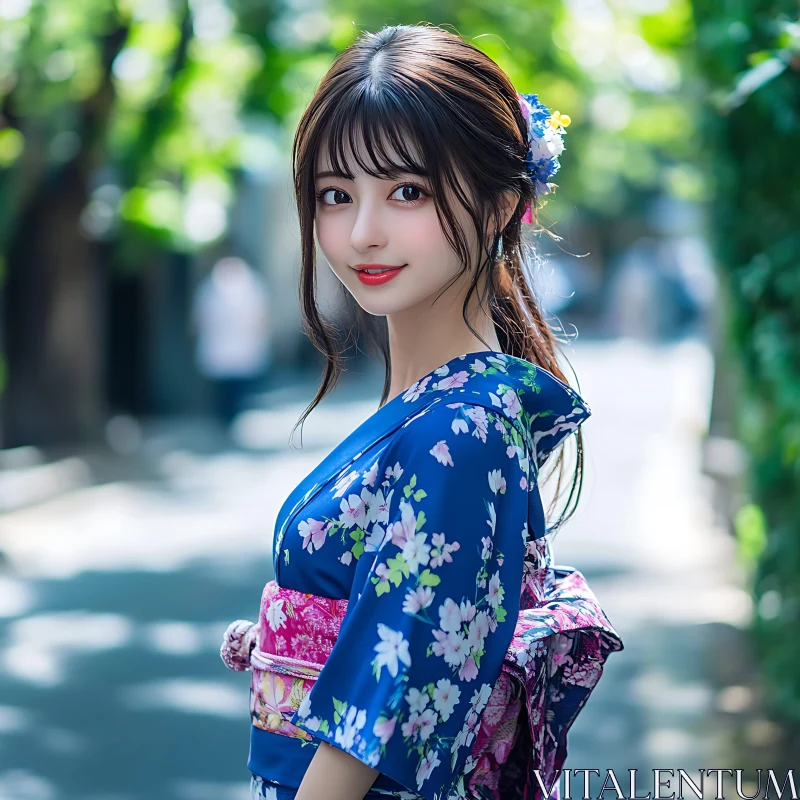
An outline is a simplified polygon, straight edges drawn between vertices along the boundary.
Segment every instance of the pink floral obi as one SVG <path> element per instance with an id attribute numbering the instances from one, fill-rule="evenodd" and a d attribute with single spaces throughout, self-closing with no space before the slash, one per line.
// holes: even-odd
<path id="1" fill-rule="evenodd" d="M 567 755 L 566 734 L 602 674 L 604 663 L 610 653 L 622 649 L 622 644 L 581 573 L 571 567 L 550 567 L 537 571 L 537 586 L 523 589 L 521 611 L 503 666 L 479 721 L 474 725 L 468 769 L 470 790 L 490 798 L 515 797 L 534 800 L 546 797 L 538 780 L 549 788 L 556 782 Z M 250 699 L 251 724 L 268 732 L 310 741 L 313 735 L 292 724 L 291 719 L 310 692 L 335 643 L 348 606 L 347 600 L 334 600 L 279 587 L 273 580 L 264 586 L 258 624 L 238 619 L 226 629 L 220 655 L 230 669 L 252 671 Z"/>

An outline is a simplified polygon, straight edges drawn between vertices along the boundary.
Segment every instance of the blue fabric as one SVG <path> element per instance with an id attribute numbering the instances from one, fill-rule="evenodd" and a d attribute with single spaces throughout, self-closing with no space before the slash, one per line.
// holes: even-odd
<path id="1" fill-rule="evenodd" d="M 279 514 L 274 545 L 275 580 L 283 587 L 350 602 L 337 641 L 315 685 L 290 722 L 380 771 L 382 776 L 430 800 L 464 796 L 464 776 L 471 767 L 468 760 L 491 689 L 497 679 L 516 624 L 527 542 L 545 535 L 544 517 L 537 485 L 539 468 L 557 445 L 589 416 L 590 409 L 568 385 L 532 364 L 491 350 L 454 358 L 381 408 L 327 457 L 290 495 Z M 266 748 L 276 736 L 260 731 L 251 740 L 250 770 L 270 780 L 302 768 L 288 761 L 282 768 Z"/>
<path id="2" fill-rule="evenodd" d="M 319 740 L 309 742 L 263 730 L 255 726 L 251 726 L 250 752 L 248 768 L 255 776 L 269 776 L 269 784 L 290 793 L 286 797 L 293 797 L 319 745 Z M 384 775 L 380 775 L 373 785 L 373 792 L 366 797 L 379 796 L 401 796 L 408 800 L 413 800 L 419 796 L 405 792 L 403 787 Z M 282 800 L 283 794 L 277 795 Z"/>
<path id="3" fill-rule="evenodd" d="M 252 800 L 294 800 L 297 794 L 298 789 L 274 783 L 263 778 L 253 772 L 250 783 Z M 364 796 L 363 800 L 385 800 L 389 798 L 396 798 L 396 800 L 417 800 L 418 795 L 403 791 L 397 792 L 385 792 L 373 788 Z M 560 800 L 554 793 L 551 797 L 552 800 Z"/>

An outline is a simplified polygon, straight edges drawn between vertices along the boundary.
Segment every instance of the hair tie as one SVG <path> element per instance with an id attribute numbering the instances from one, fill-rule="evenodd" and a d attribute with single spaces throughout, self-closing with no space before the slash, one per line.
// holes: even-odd
<path id="1" fill-rule="evenodd" d="M 551 113 L 547 107 L 540 102 L 536 94 L 517 94 L 523 116 L 526 120 L 528 133 L 528 148 L 525 159 L 525 168 L 533 181 L 537 197 L 554 192 L 558 185 L 548 181 L 560 168 L 558 158 L 564 149 L 563 135 L 571 122 L 570 117 L 557 111 Z M 527 202 L 521 223 L 533 223 L 533 218 L 530 202 Z"/>

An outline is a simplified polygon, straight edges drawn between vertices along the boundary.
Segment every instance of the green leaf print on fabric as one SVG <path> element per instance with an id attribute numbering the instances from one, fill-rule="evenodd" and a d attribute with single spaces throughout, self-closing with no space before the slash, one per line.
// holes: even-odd
<path id="1" fill-rule="evenodd" d="M 481 704 L 497 678 L 515 627 L 525 548 L 519 532 L 526 527 L 528 508 L 528 462 L 513 443 L 521 436 L 504 416 L 465 402 L 442 404 L 413 419 L 380 455 L 375 485 L 358 495 L 343 486 L 343 515 L 360 523 L 349 534 L 354 540 L 359 530 L 374 547 L 361 553 L 348 613 L 327 663 L 293 723 L 322 737 L 427 798 L 444 797 L 450 786 L 456 784 L 479 725 Z M 380 519 L 369 511 L 372 493 L 392 498 Z M 322 720 L 329 720 L 329 734 L 321 734 Z"/>

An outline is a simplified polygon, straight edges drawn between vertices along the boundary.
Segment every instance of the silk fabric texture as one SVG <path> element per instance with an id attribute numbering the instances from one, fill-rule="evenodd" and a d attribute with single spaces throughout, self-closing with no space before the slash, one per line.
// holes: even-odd
<path id="1" fill-rule="evenodd" d="M 381 773 L 372 790 L 406 798 L 545 798 L 567 756 L 567 732 L 600 678 L 608 655 L 624 646 L 581 573 L 572 567 L 554 565 L 538 485 L 539 473 L 550 453 L 592 413 L 575 391 L 540 366 L 493 350 L 461 355 L 427 375 L 378 410 L 298 485 L 279 511 L 273 546 L 275 577 L 263 589 L 258 623 L 236 620 L 225 633 L 221 654 L 230 668 L 252 670 L 250 771 L 273 784 L 296 789 L 319 741 L 338 747 Z"/>

